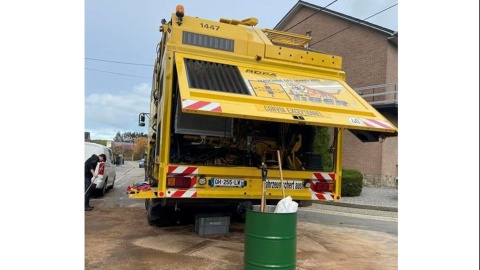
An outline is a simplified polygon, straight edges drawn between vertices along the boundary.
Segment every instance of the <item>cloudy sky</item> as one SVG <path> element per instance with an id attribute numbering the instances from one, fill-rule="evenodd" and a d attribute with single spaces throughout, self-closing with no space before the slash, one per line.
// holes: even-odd
<path id="1" fill-rule="evenodd" d="M 101 0 L 67 1 L 61 0 L 25 1 L 3 1 L 0 5 L 0 22 L 3 40 L 0 44 L 1 94 L 0 101 L 2 156 L 6 168 L 2 179 L 17 184 L 29 197 L 19 199 L 19 192 L 6 192 L 1 198 L 3 215 L 16 222 L 5 222 L 0 246 L 4 251 L 4 267 L 28 269 L 32 268 L 61 269 L 67 264 L 80 269 L 84 264 L 84 226 L 82 168 L 84 154 L 83 131 L 90 131 L 94 138 L 111 139 L 117 131 L 147 131 L 137 126 L 138 112 L 148 110 L 151 69 L 159 36 L 158 27 L 162 18 L 168 19 L 178 3 L 159 0 Z M 399 60 L 401 88 L 399 122 L 399 175 L 408 184 L 399 186 L 400 202 L 399 225 L 402 232 L 399 259 L 403 269 L 478 269 L 479 185 L 478 167 L 479 81 L 479 2 L 468 0 L 448 1 L 403 1 L 396 7 L 368 21 L 397 31 L 397 11 L 402 33 Z M 184 5 L 187 14 L 217 20 L 221 17 L 239 19 L 256 16 L 260 21 L 259 27 L 273 28 L 295 4 L 297 0 L 191 1 L 177 2 Z M 396 3 L 391 1 L 339 0 L 328 8 L 362 19 Z M 53 192 L 45 186 L 58 183 L 68 192 Z M 127 65 L 84 59 L 91 58 L 145 65 Z M 310 0 L 313 4 L 324 6 L 332 1 Z M 32 202 L 49 208 L 32 211 Z M 90 70 L 86 68 L 118 73 L 122 75 Z M 445 234 L 453 228 L 458 228 L 455 233 Z M 451 168 L 447 177 L 443 168 Z M 19 241 L 18 234 L 29 242 Z M 459 207 L 467 206 L 465 211 L 458 211 Z M 44 243 L 52 243 L 47 250 Z"/>
<path id="2" fill-rule="evenodd" d="M 160 39 L 159 27 L 161 19 L 169 20 L 177 4 L 182 4 L 185 8 L 185 14 L 217 21 L 221 18 L 242 19 L 253 17 L 259 18 L 258 28 L 273 28 L 297 2 L 297 0 L 268 1 L 264 0 L 224 1 L 220 0 L 208 1 L 187 0 L 181 1 L 169 1 L 147 0 L 142 1 L 120 0 L 85 0 L 85 131 L 91 132 L 91 139 L 112 139 L 117 132 L 147 132 L 146 127 L 138 127 L 137 122 L 139 112 L 149 112 L 149 97 L 151 86 L 151 78 L 156 46 Z M 327 8 L 361 19 L 364 19 L 397 3 L 397 0 L 338 0 Z M 371 18 L 369 22 L 394 30 L 398 30 L 397 21 L 398 5 L 384 12 Z M 307 2 L 324 7 L 335 0 L 312 0 Z"/>

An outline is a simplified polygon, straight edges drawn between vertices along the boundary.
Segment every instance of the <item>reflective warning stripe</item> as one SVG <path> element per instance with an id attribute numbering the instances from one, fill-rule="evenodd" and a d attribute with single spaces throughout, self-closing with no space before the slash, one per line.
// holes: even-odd
<path id="1" fill-rule="evenodd" d="M 198 167 L 186 166 L 168 166 L 168 172 L 169 176 L 179 175 L 183 175 L 198 174 Z"/>
<path id="2" fill-rule="evenodd" d="M 168 172 L 167 177 L 178 176 L 192 177 L 191 178 L 191 186 L 192 188 L 196 187 L 198 175 L 198 167 L 190 166 L 168 166 Z"/>
<path id="3" fill-rule="evenodd" d="M 394 129 L 392 125 L 389 123 L 388 122 L 376 119 L 369 119 L 361 118 L 361 120 L 366 126 L 378 128 Z"/>
<path id="4" fill-rule="evenodd" d="M 316 193 L 311 190 L 311 195 L 312 200 L 321 200 L 332 201 L 334 198 L 334 194 L 330 192 Z"/>
<path id="5" fill-rule="evenodd" d="M 167 197 L 174 198 L 196 198 L 197 196 L 196 188 L 182 189 L 172 188 L 168 188 L 167 191 Z"/>
<path id="6" fill-rule="evenodd" d="M 314 191 L 314 188 L 317 182 L 329 183 L 333 183 L 335 178 L 335 174 L 333 173 L 314 172 L 312 175 L 312 182 L 310 186 L 311 199 L 314 200 L 324 200 L 329 201 L 333 200 L 335 195 L 333 193 L 329 192 L 318 192 Z"/>
<path id="7" fill-rule="evenodd" d="M 333 173 L 328 173 L 314 172 L 311 179 L 314 181 L 327 182 L 333 182 L 333 181 L 335 178 L 335 174 Z"/>
<path id="8" fill-rule="evenodd" d="M 185 99 L 183 100 L 182 101 L 182 106 L 184 109 L 197 110 L 207 111 L 218 112 L 222 112 L 220 104 L 221 103 L 215 102 L 199 101 L 195 100 Z"/>

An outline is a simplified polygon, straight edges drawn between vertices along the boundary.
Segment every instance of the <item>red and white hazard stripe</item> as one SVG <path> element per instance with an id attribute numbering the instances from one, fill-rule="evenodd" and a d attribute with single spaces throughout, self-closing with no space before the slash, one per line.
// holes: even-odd
<path id="1" fill-rule="evenodd" d="M 314 191 L 314 188 L 317 182 L 322 182 L 333 183 L 335 178 L 335 174 L 334 173 L 330 173 L 314 172 L 312 175 L 312 182 L 310 186 L 311 199 L 314 200 L 324 200 L 328 201 L 333 200 L 335 195 L 333 193 L 329 192 L 321 192 L 321 193 Z"/>
<path id="2" fill-rule="evenodd" d="M 335 178 L 335 174 L 334 173 L 330 173 L 314 172 L 312 175 L 312 181 L 330 182 L 333 182 Z"/>
<path id="3" fill-rule="evenodd" d="M 207 111 L 218 112 L 222 112 L 221 106 L 220 103 L 216 102 L 199 101 L 197 100 L 183 99 L 182 102 L 182 107 L 183 109 L 196 110 Z"/>
<path id="4" fill-rule="evenodd" d="M 168 172 L 169 176 L 180 175 L 187 175 L 194 174 L 194 175 L 198 174 L 198 167 L 190 166 L 168 166 Z"/>
<path id="5" fill-rule="evenodd" d="M 191 177 L 192 180 L 191 185 L 192 187 L 196 187 L 198 175 L 198 167 L 190 166 L 168 166 L 168 168 L 167 177 L 178 176 L 184 176 Z"/>
<path id="6" fill-rule="evenodd" d="M 389 129 L 393 129 L 393 126 L 389 123 L 385 121 L 376 119 L 369 119 L 361 118 L 361 120 L 366 126 L 378 128 Z"/>
<path id="7" fill-rule="evenodd" d="M 197 193 L 196 188 L 180 189 L 182 188 L 168 188 L 167 191 L 167 197 L 170 198 L 195 198 L 197 197 Z"/>
<path id="8" fill-rule="evenodd" d="M 317 193 L 312 191 L 311 192 L 311 198 L 312 200 L 316 200 L 333 201 L 334 199 L 334 194 L 330 192 Z"/>

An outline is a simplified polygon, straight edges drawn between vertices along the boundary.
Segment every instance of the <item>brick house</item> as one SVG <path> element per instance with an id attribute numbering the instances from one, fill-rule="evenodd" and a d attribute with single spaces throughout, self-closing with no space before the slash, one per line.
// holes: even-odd
<path id="1" fill-rule="evenodd" d="M 397 99 L 398 83 L 398 33 L 389 29 L 337 12 L 314 5 L 300 0 L 281 20 L 274 29 L 312 36 L 309 47 L 317 51 L 342 57 L 347 84 L 364 97 L 369 103 L 398 127 L 398 104 Z M 346 132 L 344 137 L 343 162 L 343 168 L 356 169 L 364 173 L 364 185 L 383 186 L 394 186 L 398 171 L 398 137 L 387 137 L 383 142 L 371 142 L 363 143 L 350 132 Z"/>

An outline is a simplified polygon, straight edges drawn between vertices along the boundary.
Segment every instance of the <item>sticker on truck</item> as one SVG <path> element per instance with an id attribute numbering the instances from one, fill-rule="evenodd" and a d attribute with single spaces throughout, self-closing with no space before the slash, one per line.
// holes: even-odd
<path id="1" fill-rule="evenodd" d="M 286 189 L 295 189 L 299 190 L 300 189 L 304 189 L 303 181 L 294 181 L 296 180 L 290 181 L 286 181 L 284 180 L 283 182 L 285 190 Z M 281 187 L 281 181 L 279 180 L 273 180 L 267 179 L 265 184 L 267 189 L 280 189 Z"/>

